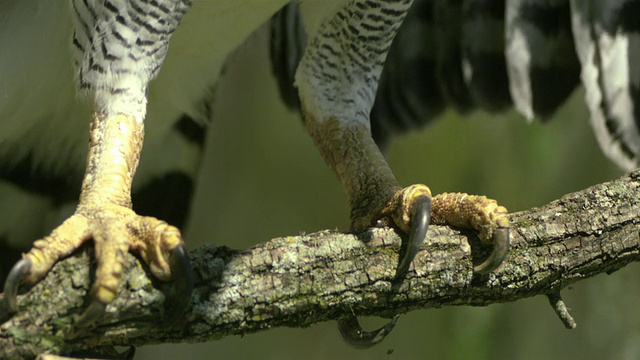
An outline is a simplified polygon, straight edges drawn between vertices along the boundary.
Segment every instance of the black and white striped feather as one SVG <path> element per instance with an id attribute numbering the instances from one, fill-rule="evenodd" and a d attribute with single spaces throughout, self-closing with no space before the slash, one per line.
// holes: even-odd
<path id="1" fill-rule="evenodd" d="M 640 138 L 640 23 L 640 1 L 628 0 L 603 1 L 593 0 L 514 0 L 504 1 L 470 0 L 416 0 L 393 44 L 387 58 L 370 118 L 372 133 L 377 142 L 383 147 L 393 134 L 424 125 L 449 105 L 463 113 L 476 109 L 499 112 L 512 104 L 527 119 L 547 119 L 559 108 L 582 81 L 595 135 L 604 153 L 623 169 L 630 169 L 637 166 Z M 295 92 L 292 79 L 305 42 L 293 7 L 289 6 L 272 19 L 272 52 L 273 68 L 288 104 L 296 106 L 290 98 Z"/>
<path id="2" fill-rule="evenodd" d="M 586 99 L 591 115 L 591 123 L 598 141 L 604 153 L 622 167 L 630 169 L 637 165 L 640 142 L 640 22 L 638 18 L 640 11 L 640 1 L 617 0 L 603 1 L 580 0 L 571 2 L 572 10 L 572 22 L 578 56 L 582 65 L 582 81 L 586 90 Z"/>
<path id="3" fill-rule="evenodd" d="M 491 111 L 502 111 L 511 105 L 504 52 L 505 45 L 504 38 L 504 18 L 505 0 L 464 0 L 462 6 L 462 36 L 460 40 L 462 51 L 462 71 L 465 84 L 469 88 L 472 100 L 476 106 Z M 444 77 L 441 81 L 447 81 Z"/>
<path id="4" fill-rule="evenodd" d="M 385 147 L 391 134 L 407 129 L 420 127 L 439 114 L 445 108 L 445 101 L 443 97 L 436 78 L 436 69 L 437 65 L 435 35 L 436 27 L 433 21 L 433 9 L 424 2 L 413 3 L 412 9 L 407 16 L 389 51 L 381 76 L 375 103 L 372 112 L 375 119 L 394 119 L 394 121 L 372 121 L 371 126 L 372 135 L 381 148 Z"/>
<path id="5" fill-rule="evenodd" d="M 505 53 L 508 69 L 510 90 L 515 108 L 529 120 L 534 118 L 547 119 L 569 96 L 580 82 L 580 65 L 576 54 L 570 19 L 571 13 L 569 0 L 514 0 L 506 2 L 505 45 Z"/>

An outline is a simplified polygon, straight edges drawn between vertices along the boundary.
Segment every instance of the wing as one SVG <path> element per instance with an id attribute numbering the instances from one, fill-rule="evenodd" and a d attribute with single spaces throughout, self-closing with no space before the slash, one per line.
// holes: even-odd
<path id="1" fill-rule="evenodd" d="M 381 77 L 371 117 L 371 131 L 379 146 L 384 147 L 393 134 L 425 125 L 449 104 L 463 114 L 478 108 L 489 111 L 504 111 L 512 104 L 526 119 L 548 119 L 567 100 L 582 80 L 595 134 L 604 153 L 622 168 L 631 169 L 637 165 L 640 142 L 640 51 L 640 22 L 635 21 L 640 13 L 640 2 L 627 0 L 607 1 L 558 0 L 550 1 L 526 0 L 500 1 L 466 0 L 416 0 L 399 31 L 389 52 Z M 273 69 L 286 102 L 294 108 L 298 106 L 292 77 L 305 45 L 304 30 L 300 24 L 295 5 L 288 5 L 272 21 L 272 48 Z"/>

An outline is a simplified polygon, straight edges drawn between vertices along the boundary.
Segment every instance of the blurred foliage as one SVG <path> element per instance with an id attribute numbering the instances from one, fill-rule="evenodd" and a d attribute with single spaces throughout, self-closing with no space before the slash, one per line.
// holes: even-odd
<path id="1" fill-rule="evenodd" d="M 459 307 L 416 311 L 403 316 L 394 331 L 383 344 L 366 351 L 352 349 L 342 342 L 333 323 L 318 324 L 305 329 L 280 329 L 208 343 L 152 346 L 138 349 L 137 359 L 177 358 L 186 359 L 442 359 L 637 359 L 640 355 L 640 321 L 636 300 L 640 294 L 636 273 L 638 266 L 632 265 L 617 273 L 583 281 L 562 292 L 578 323 L 578 328 L 571 331 L 565 329 L 543 297 L 481 308 Z M 208 147 L 190 225 L 186 232 L 186 239 L 191 249 L 207 242 L 242 249 L 274 237 L 333 228 L 349 230 L 347 201 L 337 180 L 322 160 L 297 115 L 284 109 L 266 61 L 266 36 L 262 34 L 253 38 L 231 57 L 224 82 L 220 84 L 214 119 L 209 131 Z M 547 123 L 536 122 L 529 124 L 513 111 L 502 115 L 475 113 L 462 117 L 450 110 L 427 128 L 396 138 L 388 154 L 390 164 L 402 184 L 421 182 L 428 184 L 434 192 L 457 191 L 484 194 L 497 199 L 513 212 L 544 204 L 567 193 L 618 177 L 624 173 L 602 156 L 587 120 L 582 91 L 577 91 L 567 104 Z M 381 319 L 365 319 L 371 327 L 381 324 Z"/>

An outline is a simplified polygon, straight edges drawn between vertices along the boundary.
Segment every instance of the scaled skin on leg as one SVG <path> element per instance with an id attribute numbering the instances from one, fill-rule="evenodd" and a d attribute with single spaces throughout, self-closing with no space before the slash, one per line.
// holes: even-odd
<path id="1" fill-rule="evenodd" d="M 181 314 L 189 304 L 192 285 L 190 263 L 178 230 L 155 218 L 139 216 L 132 211 L 131 186 L 138 164 L 144 136 L 143 122 L 146 116 L 147 92 L 150 82 L 157 76 L 164 61 L 172 35 L 191 5 L 189 0 L 160 0 L 151 2 L 140 0 L 114 0 L 107 2 L 96 0 L 69 0 L 74 25 L 71 46 L 79 93 L 86 96 L 93 112 L 86 169 L 82 185 L 80 201 L 74 214 L 48 236 L 36 242 L 34 246 L 12 270 L 5 284 L 5 299 L 11 310 L 15 310 L 17 289 L 22 280 L 33 283 L 41 279 L 60 258 L 69 255 L 86 240 L 93 238 L 97 263 L 96 279 L 91 291 L 92 303 L 75 325 L 90 325 L 116 296 L 123 274 L 125 255 L 128 251 L 139 252 L 157 278 L 164 280 L 173 279 L 183 297 L 174 304 L 178 309 L 174 311 Z"/>
<path id="2" fill-rule="evenodd" d="M 491 261 L 476 268 L 478 272 L 490 272 L 500 264 L 508 251 L 508 222 L 505 209 L 483 197 L 475 197 L 464 194 L 450 194 L 432 198 L 430 188 L 420 184 L 402 188 L 372 138 L 369 117 L 383 64 L 391 43 L 412 1 L 361 1 L 348 2 L 326 17 L 315 34 L 311 34 L 307 48 L 296 73 L 296 84 L 299 90 L 302 111 L 308 131 L 326 162 L 336 174 L 346 192 L 351 210 L 351 230 L 360 232 L 380 221 L 397 227 L 410 236 L 403 244 L 392 288 L 400 286 L 413 259 L 423 243 L 431 219 L 457 226 L 468 226 L 480 230 L 485 241 L 498 242 Z M 345 340 L 354 347 L 365 348 L 380 342 L 393 328 L 395 319 L 380 329 L 370 332 L 363 330 L 353 316 L 338 322 L 339 329 Z"/>
<path id="3" fill-rule="evenodd" d="M 360 232 L 380 221 L 398 228 L 409 236 L 400 253 L 392 288 L 397 288 L 401 285 L 413 259 L 422 246 L 430 223 L 468 228 L 478 230 L 480 239 L 487 244 L 493 245 L 494 249 L 486 261 L 474 267 L 474 273 L 485 274 L 491 272 L 501 265 L 509 251 L 509 222 L 506 208 L 498 205 L 496 201 L 485 197 L 460 193 L 446 193 L 434 196 L 426 185 L 418 184 L 400 188 L 384 158 L 371 137 L 369 130 L 365 125 L 347 124 L 331 119 L 321 125 L 309 120 L 313 118 L 307 114 L 307 127 L 325 159 L 341 180 L 350 202 L 352 227 L 353 231 Z M 363 331 L 355 317 L 338 321 L 338 328 L 344 339 L 351 345 L 357 348 L 368 348 L 382 341 L 387 334 L 391 332 L 397 320 L 397 315 L 388 324 L 374 331 Z"/>
<path id="4" fill-rule="evenodd" d="M 106 305 L 115 299 L 123 273 L 123 265 L 126 253 L 131 250 L 139 253 L 158 279 L 166 281 L 173 279 L 176 273 L 188 278 L 180 279 L 179 285 L 189 294 L 191 290 L 190 263 L 178 229 L 152 217 L 145 217 L 135 214 L 131 208 L 130 190 L 143 142 L 143 126 L 134 119 L 123 115 L 109 117 L 95 115 L 92 124 L 87 167 L 79 204 L 74 214 L 48 236 L 35 242 L 33 247 L 12 270 L 5 284 L 5 298 L 10 310 L 17 310 L 16 294 L 20 283 L 34 284 L 44 277 L 54 264 L 61 258 L 69 255 L 84 242 L 90 239 L 94 240 L 96 258 L 98 263 L 95 281 L 91 290 L 92 303 L 76 324 L 80 326 L 89 325 L 102 314 Z M 186 307 L 189 300 L 185 300 L 181 306 Z"/>

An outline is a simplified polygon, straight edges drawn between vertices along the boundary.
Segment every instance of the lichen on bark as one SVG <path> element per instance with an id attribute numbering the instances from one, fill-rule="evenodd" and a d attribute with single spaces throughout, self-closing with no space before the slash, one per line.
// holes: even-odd
<path id="1" fill-rule="evenodd" d="M 56 265 L 46 278 L 19 297 L 19 313 L 9 314 L 0 307 L 0 358 L 32 358 L 41 353 L 67 354 L 77 351 L 106 351 L 116 345 L 137 345 L 168 342 L 197 342 L 214 340 L 230 335 L 262 331 L 281 326 L 305 327 L 317 322 L 333 320 L 354 314 L 387 316 L 422 308 L 461 305 L 481 306 L 499 302 L 507 302 L 538 295 L 548 296 L 557 313 L 568 322 L 559 293 L 566 286 L 600 273 L 615 271 L 640 258 L 640 169 L 622 178 L 567 195 L 546 205 L 510 215 L 512 240 L 512 249 L 505 263 L 496 272 L 486 275 L 473 274 L 473 265 L 482 262 L 490 250 L 478 240 L 473 231 L 431 225 L 426 241 L 409 270 L 406 280 L 396 293 L 390 292 L 401 239 L 392 228 L 376 228 L 357 234 L 328 231 L 278 238 L 242 251 L 210 245 L 195 249 L 191 254 L 196 282 L 191 308 L 177 324 L 170 328 L 160 328 L 161 320 L 165 312 L 165 285 L 148 277 L 148 270 L 131 254 L 124 281 L 115 300 L 94 328 L 74 332 L 72 319 L 87 306 L 87 294 L 95 268 L 90 244 Z"/>

